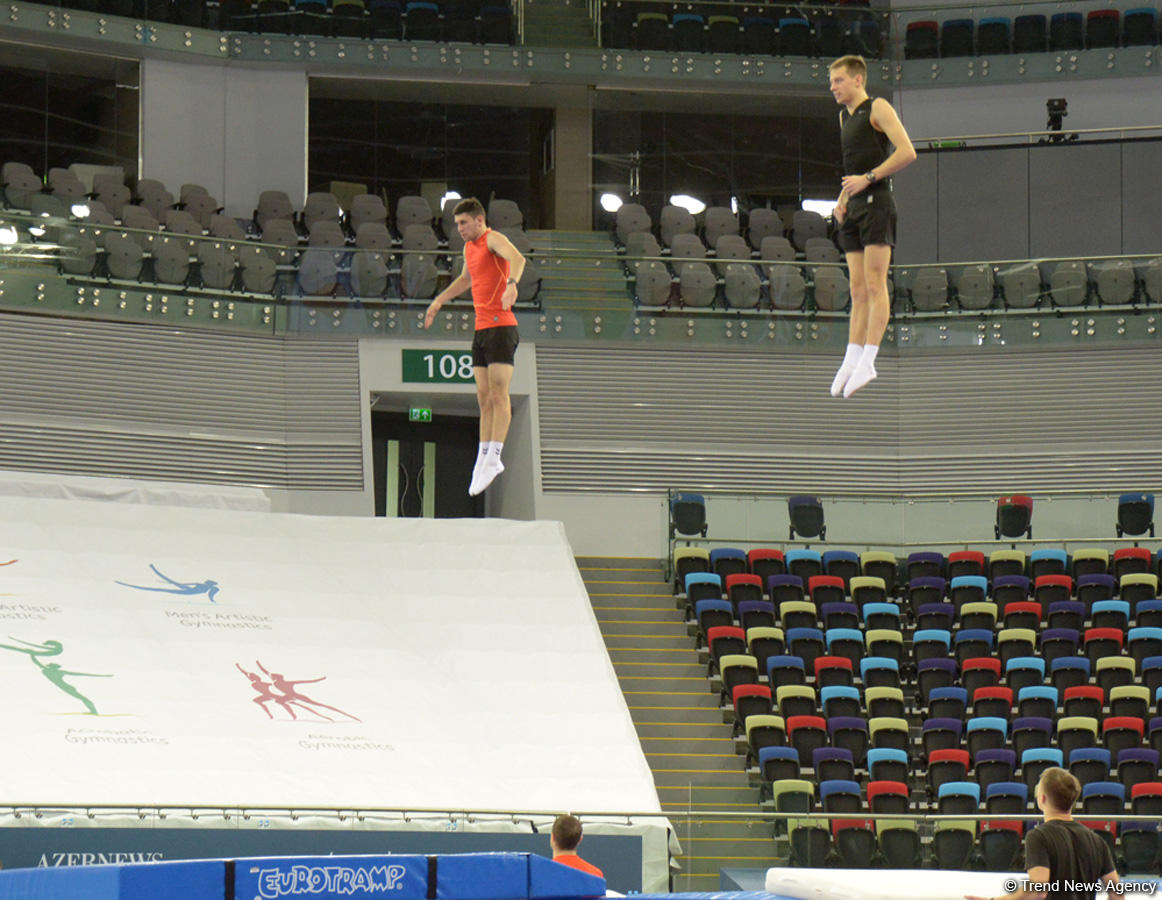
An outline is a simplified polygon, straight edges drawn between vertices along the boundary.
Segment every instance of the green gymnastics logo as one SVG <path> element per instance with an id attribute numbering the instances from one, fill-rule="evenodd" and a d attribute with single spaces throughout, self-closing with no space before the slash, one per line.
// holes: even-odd
<path id="1" fill-rule="evenodd" d="M 62 642 L 55 640 L 46 640 L 39 644 L 8 636 L 19 647 L 8 644 L 0 644 L 0 649 L 25 654 L 45 678 L 58 689 L 81 702 L 89 715 L 99 715 L 95 704 L 71 683 L 67 679 L 78 677 L 112 677 L 112 675 L 65 670 L 57 661 L 45 662 L 46 658 L 58 657 L 64 652 Z"/>

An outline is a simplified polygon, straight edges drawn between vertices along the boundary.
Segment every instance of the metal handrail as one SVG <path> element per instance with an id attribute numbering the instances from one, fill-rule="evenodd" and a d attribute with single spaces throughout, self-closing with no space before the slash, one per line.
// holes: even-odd
<path id="1" fill-rule="evenodd" d="M 947 135 L 915 138 L 914 144 L 955 141 L 998 140 L 1013 140 L 1025 138 L 1061 137 L 1065 134 L 1084 136 L 1119 135 L 1149 133 L 1162 136 L 1162 126 L 1156 125 L 1136 126 L 1032 131 L 959 135 Z"/>
<path id="2" fill-rule="evenodd" d="M 551 818 L 561 814 L 561 810 L 486 809 L 466 808 L 408 807 L 294 806 L 288 807 L 218 804 L 57 804 L 8 802 L 0 805 L 0 810 L 15 817 L 67 814 L 79 814 L 92 819 L 98 814 L 132 814 L 140 817 L 206 813 L 247 818 L 253 815 L 284 815 L 296 819 L 305 815 L 332 815 L 342 820 L 380 815 L 429 815 L 455 817 Z M 1006 820 L 1041 821 L 1042 814 L 977 813 L 973 814 L 843 812 L 789 812 L 764 809 L 756 805 L 755 811 L 713 810 L 683 811 L 603 810 L 586 811 L 574 810 L 574 814 L 583 819 L 611 818 L 628 820 L 683 818 L 753 820 L 796 820 L 871 819 L 889 821 L 929 822 Z M 1077 814 L 1072 817 L 1079 821 L 1158 822 L 1158 816 L 1130 813 L 1111 814 Z"/>

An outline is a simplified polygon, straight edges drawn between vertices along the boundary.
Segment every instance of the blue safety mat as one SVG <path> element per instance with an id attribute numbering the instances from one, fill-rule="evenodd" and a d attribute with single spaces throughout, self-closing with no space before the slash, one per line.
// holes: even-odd
<path id="1" fill-rule="evenodd" d="M 763 891 L 718 891 L 714 892 L 690 892 L 647 894 L 634 895 L 633 900 L 795 900 L 786 896 Z"/>
<path id="2" fill-rule="evenodd" d="M 50 868 L 0 871 L 0 900 L 155 900 L 161 896 L 189 900 L 226 900 L 228 880 L 232 880 L 230 896 L 252 900 L 305 897 L 321 900 L 374 900 L 379 897 L 394 900 L 587 900 L 605 895 L 605 880 L 529 853 L 473 853 L 428 856 L 418 855 L 310 856 Z"/>

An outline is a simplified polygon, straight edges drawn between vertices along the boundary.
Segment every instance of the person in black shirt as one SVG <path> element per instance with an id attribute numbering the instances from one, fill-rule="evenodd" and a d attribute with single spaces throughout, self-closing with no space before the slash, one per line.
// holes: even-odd
<path id="1" fill-rule="evenodd" d="M 895 237 L 896 214 L 889 178 L 916 160 L 916 153 L 900 119 L 888 101 L 882 98 L 870 98 L 865 88 L 868 67 L 861 56 L 843 56 L 830 65 L 830 89 L 838 104 L 844 107 L 840 114 L 844 172 L 841 191 L 832 216 L 840 226 L 840 246 L 845 252 L 849 272 L 852 302 L 847 352 L 831 386 L 831 395 L 849 397 L 876 377 L 874 362 L 891 313 L 886 281 Z"/>
<path id="2" fill-rule="evenodd" d="M 1073 820 L 1071 812 L 1082 790 L 1078 780 L 1066 770 L 1054 767 L 1048 769 L 1042 774 L 1035 791 L 1036 802 L 1044 817 L 1044 822 L 1029 832 L 1025 839 L 1027 880 L 1023 886 L 994 900 L 1093 900 L 1095 894 L 1120 881 L 1110 848 L 1093 830 Z M 969 896 L 965 900 L 991 900 Z"/>

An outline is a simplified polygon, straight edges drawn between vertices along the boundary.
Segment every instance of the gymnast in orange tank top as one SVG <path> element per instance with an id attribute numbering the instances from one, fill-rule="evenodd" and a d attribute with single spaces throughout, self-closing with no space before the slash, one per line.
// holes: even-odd
<path id="1" fill-rule="evenodd" d="M 525 269 L 525 259 L 506 236 L 487 227 L 484 208 L 476 198 L 467 198 L 457 203 L 454 213 L 457 230 L 464 243 L 464 268 L 430 304 L 424 316 L 423 327 L 430 328 L 444 303 L 471 289 L 475 314 L 475 331 L 472 346 L 472 364 L 480 412 L 480 448 L 468 491 L 473 497 L 482 493 L 504 469 L 501 454 L 511 419 L 510 385 L 519 338 L 518 320 L 511 309 L 517 298 L 517 286 Z"/>
<path id="2" fill-rule="evenodd" d="M 475 314 L 475 329 L 480 330 L 501 326 L 517 326 L 517 320 L 511 309 L 503 308 L 501 299 L 510 278 L 510 265 L 508 260 L 492 251 L 488 245 L 488 236 L 494 232 L 491 228 L 486 228 L 478 237 L 465 243 L 464 250 L 467 271 L 471 280 L 471 288 Z"/>

